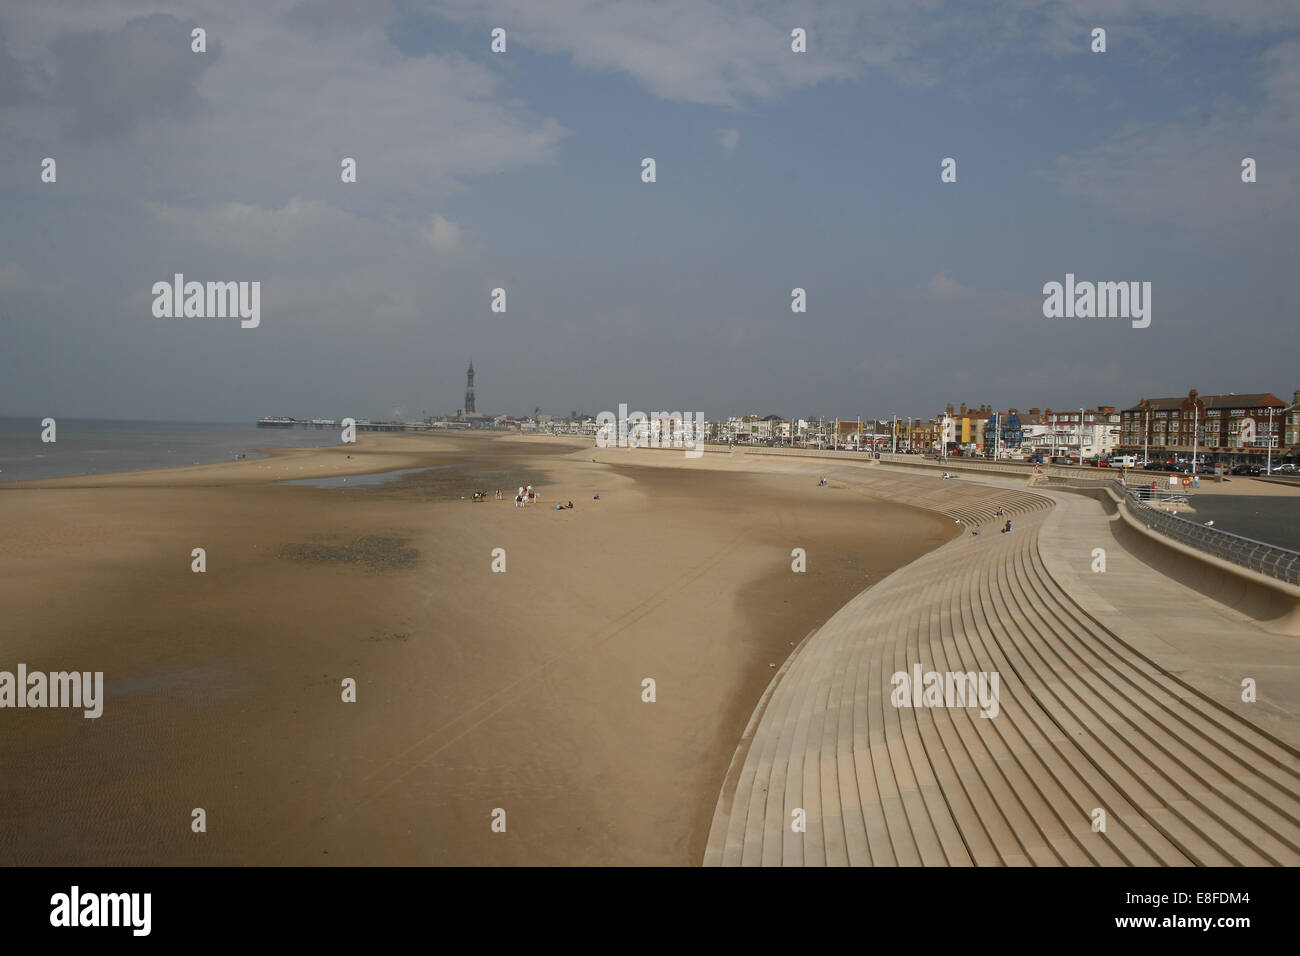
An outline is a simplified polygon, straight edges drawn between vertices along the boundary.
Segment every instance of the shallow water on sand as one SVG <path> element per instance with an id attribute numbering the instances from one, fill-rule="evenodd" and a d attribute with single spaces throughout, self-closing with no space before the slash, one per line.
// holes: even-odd
<path id="1" fill-rule="evenodd" d="M 444 468 L 454 467 L 451 465 L 421 467 L 354 475 L 284 480 L 276 483 L 283 485 L 306 485 L 321 488 L 340 488 L 377 485 L 402 478 L 408 475 Z"/>
<path id="2" fill-rule="evenodd" d="M 15 481 L 76 475 L 103 474 L 230 461 L 242 454 L 250 459 L 266 457 L 252 450 L 261 447 L 320 447 L 339 443 L 339 431 L 309 428 L 259 428 L 253 423 L 238 424 L 76 419 L 56 419 L 53 443 L 42 441 L 41 418 L 0 418 L 0 481 Z"/>

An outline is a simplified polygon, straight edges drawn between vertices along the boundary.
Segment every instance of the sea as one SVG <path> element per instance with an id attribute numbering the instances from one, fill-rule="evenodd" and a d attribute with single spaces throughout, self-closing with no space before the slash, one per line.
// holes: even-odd
<path id="1" fill-rule="evenodd" d="M 251 459 L 263 457 L 252 450 L 261 447 L 318 447 L 339 443 L 340 430 L 293 427 L 258 428 L 254 422 L 230 423 L 109 420 L 56 418 L 54 442 L 42 442 L 42 418 L 0 418 L 0 482 L 141 470 L 228 461 L 242 454 Z"/>

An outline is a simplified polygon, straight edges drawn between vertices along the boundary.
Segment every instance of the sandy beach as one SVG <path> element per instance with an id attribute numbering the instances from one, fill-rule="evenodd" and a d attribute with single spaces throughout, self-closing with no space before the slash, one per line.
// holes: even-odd
<path id="1" fill-rule="evenodd" d="M 793 646 L 864 588 L 955 534 L 943 518 L 714 454 L 696 463 L 677 453 L 598 449 L 567 440 L 367 434 L 354 446 L 273 451 L 268 459 L 0 486 L 0 601 L 6 609 L 1 669 L 104 671 L 104 713 L 96 720 L 71 710 L 7 710 L 0 717 L 0 864 L 699 864 L 721 782 L 755 703 Z M 334 489 L 275 482 L 413 468 L 431 468 L 374 486 Z M 532 483 L 544 497 L 528 509 L 515 508 L 513 491 Z M 472 490 L 498 488 L 507 500 L 469 501 Z M 807 573 L 791 572 L 793 548 L 807 551 Z M 206 549 L 206 572 L 191 571 L 193 548 Z M 356 703 L 341 701 L 343 679 L 356 679 Z M 206 811 L 207 832 L 191 832 L 193 809 Z M 497 548 L 505 549 L 506 573 L 491 570 Z M 655 681 L 655 703 L 641 700 L 646 677 Z M 497 808 L 505 810 L 505 833 L 491 829 Z"/>

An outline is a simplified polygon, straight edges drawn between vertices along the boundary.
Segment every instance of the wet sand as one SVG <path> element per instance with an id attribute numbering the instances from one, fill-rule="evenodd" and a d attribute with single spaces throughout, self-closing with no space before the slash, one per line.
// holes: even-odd
<path id="1" fill-rule="evenodd" d="M 952 536 L 945 519 L 812 484 L 805 476 L 699 466 L 670 453 L 599 453 L 581 441 L 363 434 L 357 447 L 277 451 L 270 459 L 0 486 L 0 602 L 6 609 L 0 669 L 105 671 L 105 713 L 95 721 L 65 710 L 0 709 L 0 864 L 699 864 L 722 777 L 756 701 L 792 646 L 865 586 Z M 341 490 L 279 485 L 274 480 L 435 466 L 385 484 Z M 515 509 L 512 490 L 530 482 L 544 495 L 539 505 Z M 472 503 L 468 494 L 499 487 L 508 500 Z M 791 549 L 807 551 L 807 573 L 791 573 Z M 207 833 L 191 832 L 191 811 L 206 810 Z M 341 681 L 356 679 L 356 703 L 341 701 Z M 190 570 L 195 547 L 206 549 L 206 573 Z M 506 573 L 491 571 L 495 548 L 505 549 Z M 656 702 L 642 702 L 645 678 L 655 680 Z M 496 809 L 505 810 L 505 833 L 491 829 Z"/>

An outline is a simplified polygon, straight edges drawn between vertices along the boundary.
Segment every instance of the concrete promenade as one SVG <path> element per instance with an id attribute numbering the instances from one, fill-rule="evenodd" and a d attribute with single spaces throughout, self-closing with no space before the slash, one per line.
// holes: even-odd
<path id="1" fill-rule="evenodd" d="M 1300 865 L 1300 638 L 1268 632 L 1242 613 L 1172 579 L 1151 556 L 1129 553 L 1115 529 L 1122 516 L 1089 497 L 1028 486 L 1027 480 L 991 473 L 944 480 L 928 470 L 862 462 L 765 457 L 761 467 L 830 475 L 833 488 L 944 512 L 973 530 L 913 562 L 854 598 L 796 650 L 776 676 L 756 710 L 722 787 L 704 860 L 708 865 Z M 919 665 L 924 672 L 996 672 L 1001 680 L 998 714 L 981 718 L 978 707 L 895 707 L 890 676 Z M 1255 681 L 1257 702 L 1242 702 L 1242 681 Z M 1001 535 L 999 507 L 1013 520 L 1013 532 Z M 1095 571 L 1096 548 L 1104 549 L 1105 571 Z"/>

